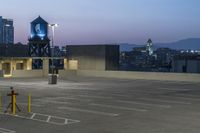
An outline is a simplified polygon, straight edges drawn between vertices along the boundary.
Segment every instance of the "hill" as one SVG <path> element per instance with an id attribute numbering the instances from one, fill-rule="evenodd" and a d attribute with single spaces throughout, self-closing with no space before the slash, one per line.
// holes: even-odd
<path id="1" fill-rule="evenodd" d="M 183 50 L 192 49 L 196 50 L 200 50 L 200 38 L 191 38 L 187 39 L 184 39 L 176 42 L 166 43 L 155 43 L 155 46 L 160 47 L 167 47 L 172 49 Z"/>

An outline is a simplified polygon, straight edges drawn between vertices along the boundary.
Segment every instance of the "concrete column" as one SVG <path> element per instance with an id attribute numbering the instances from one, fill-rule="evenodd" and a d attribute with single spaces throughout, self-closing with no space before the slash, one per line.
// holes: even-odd
<path id="1" fill-rule="evenodd" d="M 64 59 L 64 70 L 67 70 L 68 68 L 68 60 L 66 59 Z"/>
<path id="2" fill-rule="evenodd" d="M 12 72 L 14 70 L 16 70 L 16 64 L 17 64 L 16 60 L 13 60 L 12 58 L 11 63 L 11 68 Z"/>
<path id="3" fill-rule="evenodd" d="M 0 61 L 0 77 L 4 77 L 4 73 L 2 69 L 2 61 Z"/>
<path id="4" fill-rule="evenodd" d="M 0 60 L 0 70 L 2 70 L 2 62 Z"/>
<path id="5" fill-rule="evenodd" d="M 13 71 L 16 70 L 16 61 L 12 59 L 10 61 L 10 65 L 11 69 L 10 70 L 10 74 L 13 75 Z"/>
<path id="6" fill-rule="evenodd" d="M 43 77 L 47 77 L 49 73 L 49 59 L 47 58 L 43 58 Z"/>
<path id="7" fill-rule="evenodd" d="M 28 59 L 27 60 L 27 70 L 32 70 L 32 58 Z"/>

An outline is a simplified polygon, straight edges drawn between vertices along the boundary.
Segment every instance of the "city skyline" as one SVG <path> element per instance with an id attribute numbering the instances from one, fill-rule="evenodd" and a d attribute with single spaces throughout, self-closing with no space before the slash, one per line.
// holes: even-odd
<path id="1" fill-rule="evenodd" d="M 199 14 L 200 10 L 198 6 L 200 1 L 196 0 L 185 1 L 179 0 L 128 0 L 124 1 L 108 0 L 87 0 L 83 2 L 79 0 L 61 0 L 58 2 L 50 2 L 46 0 L 40 1 L 39 0 L 31 1 L 21 0 L 20 3 L 16 0 L 6 0 L 0 6 L 1 17 L 14 19 L 15 35 L 15 43 L 18 42 L 27 43 L 30 32 L 30 22 L 40 15 L 42 17 L 49 23 L 58 23 L 59 27 L 55 31 L 55 43 L 60 45 L 71 44 L 78 44 L 123 43 L 129 43 L 144 44 L 148 38 L 152 38 L 153 41 L 158 42 L 170 42 L 186 38 L 195 37 L 200 37 L 199 24 L 200 23 Z"/>
<path id="2" fill-rule="evenodd" d="M 14 33 L 13 20 L 11 19 L 6 19 L 1 17 L 3 16 L 0 16 L 0 44 L 13 44 L 14 42 Z"/>

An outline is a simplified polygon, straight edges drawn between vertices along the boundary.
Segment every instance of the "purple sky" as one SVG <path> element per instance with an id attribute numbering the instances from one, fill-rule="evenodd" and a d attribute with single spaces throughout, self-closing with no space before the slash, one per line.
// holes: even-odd
<path id="1" fill-rule="evenodd" d="M 155 42 L 169 42 L 191 37 L 200 37 L 200 0 L 3 0 L 0 5 L 0 15 L 1 17 L 14 19 L 15 33 L 15 42 L 21 42 L 26 43 L 29 35 L 30 37 L 30 22 L 40 15 L 49 23 L 58 23 L 60 27 L 56 28 L 55 39 L 56 44 L 64 45 L 67 44 L 81 44 L 112 43 L 129 43 L 144 44 L 149 37 Z"/>

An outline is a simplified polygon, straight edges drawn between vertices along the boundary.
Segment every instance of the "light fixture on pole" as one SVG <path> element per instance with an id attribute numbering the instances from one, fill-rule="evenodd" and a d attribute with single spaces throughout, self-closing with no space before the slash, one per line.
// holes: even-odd
<path id="1" fill-rule="evenodd" d="M 50 24 L 47 26 L 51 27 L 52 31 L 52 48 L 51 61 L 52 62 L 51 65 L 52 70 L 51 68 L 52 72 L 53 74 L 53 68 L 55 67 L 54 64 L 53 58 L 54 56 L 54 43 L 55 31 L 55 27 L 58 27 L 58 24 Z"/>

